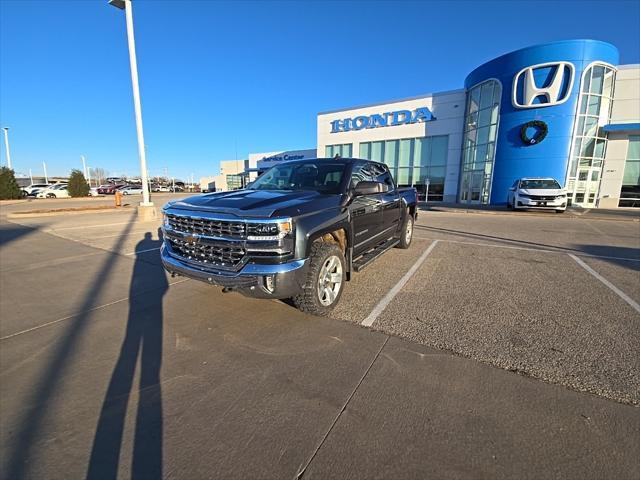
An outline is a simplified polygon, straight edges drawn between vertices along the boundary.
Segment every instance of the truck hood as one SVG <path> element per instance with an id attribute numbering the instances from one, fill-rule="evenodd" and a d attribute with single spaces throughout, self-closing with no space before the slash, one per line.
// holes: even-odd
<path id="1" fill-rule="evenodd" d="M 252 190 L 248 189 L 228 192 L 220 192 L 189 197 L 171 204 L 171 208 L 176 208 L 195 211 L 203 211 L 230 214 L 240 217 L 260 217 L 266 218 L 276 216 L 298 216 L 310 212 L 338 206 L 340 201 L 340 195 L 331 195 L 323 194 L 313 191 L 294 191 Z"/>

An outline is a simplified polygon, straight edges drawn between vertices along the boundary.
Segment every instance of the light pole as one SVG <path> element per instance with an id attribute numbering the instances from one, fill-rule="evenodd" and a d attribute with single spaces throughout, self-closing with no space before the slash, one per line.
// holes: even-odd
<path id="1" fill-rule="evenodd" d="M 5 147 L 6 151 L 7 163 L 7 168 L 12 169 L 9 144 L 8 135 L 8 127 L 3 127 L 4 133 Z"/>
<path id="2" fill-rule="evenodd" d="M 48 179 L 46 165 L 46 164 L 44 161 L 42 162 L 43 166 L 45 179 L 45 183 L 49 184 Z"/>
<path id="3" fill-rule="evenodd" d="M 30 167 L 29 172 L 30 182 L 32 186 L 34 182 L 33 181 L 32 171 Z"/>
<path id="4" fill-rule="evenodd" d="M 90 165 L 87 170 L 87 178 L 90 189 L 91 187 L 91 176 L 90 172 L 91 168 Z"/>
<path id="5" fill-rule="evenodd" d="M 83 155 L 81 155 L 81 157 L 83 168 L 83 173 L 86 181 L 87 177 L 87 169 L 86 165 L 85 156 Z"/>
<path id="6" fill-rule="evenodd" d="M 143 200 L 139 205 L 143 207 L 152 207 L 154 203 L 150 203 L 145 151 L 140 98 L 137 65 L 134 36 L 131 0 L 109 0 L 109 4 L 125 11 L 127 34 L 132 84 L 138 146 L 143 194 Z"/>

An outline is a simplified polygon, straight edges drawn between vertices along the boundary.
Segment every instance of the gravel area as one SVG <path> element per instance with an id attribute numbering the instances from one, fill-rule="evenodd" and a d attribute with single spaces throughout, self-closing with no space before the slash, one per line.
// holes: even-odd
<path id="1" fill-rule="evenodd" d="M 433 347 L 446 350 L 509 370 L 629 404 L 640 405 L 640 317 L 637 312 L 565 254 L 545 253 L 465 245 L 441 242 L 415 275 L 376 321 L 374 328 Z"/>

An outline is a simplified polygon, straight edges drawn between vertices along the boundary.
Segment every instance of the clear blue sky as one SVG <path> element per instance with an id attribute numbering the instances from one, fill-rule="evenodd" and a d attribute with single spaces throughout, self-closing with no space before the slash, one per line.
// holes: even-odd
<path id="1" fill-rule="evenodd" d="M 251 152 L 316 147 L 316 113 L 326 110 L 462 87 L 465 76 L 479 64 L 511 50 L 534 44 L 570 38 L 593 38 L 614 43 L 621 52 L 621 63 L 640 63 L 640 5 L 639 1 L 369 2 L 251 2 L 134 0 L 134 17 L 148 162 L 152 176 L 166 168 L 174 176 L 217 174 L 219 159 L 245 158 Z M 79 155 L 84 154 L 91 166 L 103 167 L 113 174 L 137 174 L 138 165 L 124 14 L 103 0 L 0 0 L 0 125 L 10 127 L 12 161 L 17 172 L 41 172 L 41 162 L 46 160 L 50 174 L 63 174 L 80 165 Z M 7 162 L 2 148 L 2 165 Z"/>

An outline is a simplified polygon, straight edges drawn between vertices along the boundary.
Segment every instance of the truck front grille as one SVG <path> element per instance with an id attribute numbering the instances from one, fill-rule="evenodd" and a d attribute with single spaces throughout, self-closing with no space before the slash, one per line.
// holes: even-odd
<path id="1" fill-rule="evenodd" d="M 225 245 L 201 243 L 193 243 L 178 238 L 170 237 L 168 241 L 174 253 L 187 260 L 204 264 L 226 268 L 236 267 L 243 259 L 246 253 L 245 249 L 237 245 Z"/>
<path id="2" fill-rule="evenodd" d="M 182 216 L 170 214 L 167 214 L 169 226 L 172 230 L 183 233 L 192 234 L 197 234 L 211 236 L 220 236 L 238 238 L 245 238 L 245 225 L 243 222 L 219 220 L 214 220 L 203 218 Z"/>

